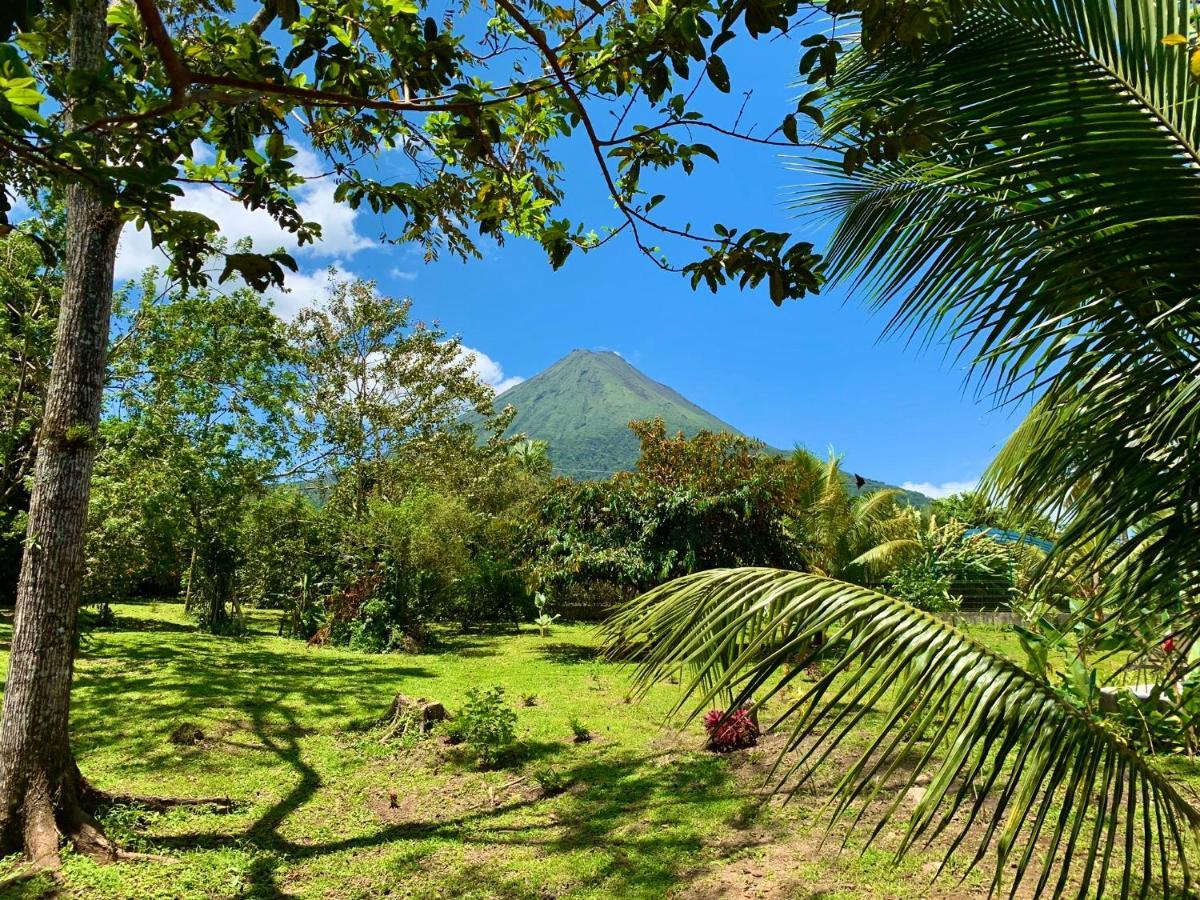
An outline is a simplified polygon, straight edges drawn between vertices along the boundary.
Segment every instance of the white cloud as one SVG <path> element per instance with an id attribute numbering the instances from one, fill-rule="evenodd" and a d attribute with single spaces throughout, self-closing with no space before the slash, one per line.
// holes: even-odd
<path id="1" fill-rule="evenodd" d="M 402 270 L 397 267 L 393 267 L 390 272 L 391 277 L 398 280 L 407 281 L 414 281 L 418 276 L 416 272 Z"/>
<path id="2" fill-rule="evenodd" d="M 906 481 L 900 486 L 904 489 L 921 493 L 932 498 L 939 498 L 966 491 L 974 490 L 978 485 L 978 479 L 966 481 L 948 481 L 938 484 L 930 482 L 916 482 Z"/>
<path id="3" fill-rule="evenodd" d="M 284 288 L 271 287 L 262 295 L 270 301 L 276 314 L 285 321 L 291 321 L 303 308 L 322 305 L 331 295 L 330 272 L 328 268 L 309 271 L 301 270 L 295 273 L 287 272 Z M 336 281 L 354 280 L 359 277 L 354 273 L 345 269 L 338 259 L 331 264 L 336 271 Z"/>
<path id="4" fill-rule="evenodd" d="M 525 380 L 522 376 L 511 376 L 500 381 L 493 386 L 498 395 L 521 383 Z"/>
<path id="5" fill-rule="evenodd" d="M 221 235 L 232 243 L 249 237 L 255 249 L 266 252 L 281 248 L 290 253 L 313 259 L 332 259 L 348 257 L 375 243 L 357 230 L 358 212 L 334 200 L 335 184 L 326 178 L 310 181 L 294 190 L 299 211 L 303 219 L 321 224 L 322 239 L 300 248 L 294 235 L 281 228 L 265 210 L 251 210 L 211 185 L 185 186 L 184 194 L 176 203 L 176 208 L 202 213 L 219 224 Z M 117 282 L 137 277 L 151 265 L 162 267 L 166 265 L 165 255 L 152 247 L 148 230 L 139 231 L 130 226 L 123 232 L 119 249 L 115 275 Z M 297 171 L 310 176 L 322 173 L 321 165 L 314 155 L 306 151 L 297 158 Z"/>
<path id="6" fill-rule="evenodd" d="M 481 382 L 492 387 L 498 395 L 525 380 L 522 376 L 506 376 L 501 365 L 486 354 L 476 349 L 464 346 L 461 352 L 472 357 L 472 369 Z"/>

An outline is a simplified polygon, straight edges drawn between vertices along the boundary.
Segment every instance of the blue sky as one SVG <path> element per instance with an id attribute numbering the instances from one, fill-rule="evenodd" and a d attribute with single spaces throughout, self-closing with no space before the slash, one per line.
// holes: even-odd
<path id="1" fill-rule="evenodd" d="M 320 296 L 327 266 L 376 280 L 384 293 L 412 296 L 417 318 L 435 320 L 480 353 L 481 373 L 500 386 L 538 373 L 574 348 L 609 349 L 742 430 L 781 448 L 801 444 L 822 452 L 832 446 L 853 472 L 934 492 L 974 482 L 1017 419 L 965 385 L 965 369 L 946 358 L 943 347 L 921 348 L 898 337 L 879 341 L 885 319 L 870 314 L 860 299 L 837 287 L 777 309 L 763 292 L 694 293 L 684 278 L 657 270 L 630 242 L 620 238 L 589 255 L 574 254 L 563 269 L 553 273 L 538 246 L 518 241 L 486 249 L 484 260 L 465 263 L 448 258 L 426 265 L 417 250 L 378 242 L 388 222 L 335 206 L 329 182 L 314 182 L 301 193 L 305 216 L 322 222 L 326 237 L 320 246 L 297 251 L 302 270 L 289 295 L 275 297 L 283 313 Z M 674 177 L 662 184 L 669 199 L 656 210 L 675 224 L 758 226 L 791 230 L 820 246 L 827 233 L 809 223 L 798 223 L 786 204 L 791 190 L 803 176 L 788 169 L 776 148 L 711 141 L 723 158 L 720 166 L 702 162 L 693 178 Z M 794 100 L 793 80 L 801 33 L 794 39 L 755 43 L 741 37 L 723 50 L 733 78 L 732 95 L 702 95 L 717 120 L 730 125 L 746 89 L 754 89 L 741 124 L 778 122 Z M 596 227 L 617 224 L 588 147 L 572 142 L 563 147 L 569 196 L 562 214 Z M 251 236 L 261 248 L 289 243 L 272 224 L 199 187 L 184 202 L 220 221 L 232 237 Z M 155 259 L 143 235 L 126 234 L 117 277 L 129 277 Z"/>

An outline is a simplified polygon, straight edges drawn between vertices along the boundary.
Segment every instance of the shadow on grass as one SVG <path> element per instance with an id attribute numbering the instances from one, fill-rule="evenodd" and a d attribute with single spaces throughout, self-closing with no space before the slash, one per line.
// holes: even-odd
<path id="1" fill-rule="evenodd" d="M 583 644 L 564 642 L 553 642 L 538 646 L 538 656 L 546 661 L 566 665 L 576 665 L 602 660 L 602 653 L 599 647 Z"/>
<path id="2" fill-rule="evenodd" d="M 373 833 L 324 842 L 298 842 L 280 833 L 285 821 L 313 798 L 323 784 L 322 776 L 304 758 L 296 739 L 280 740 L 263 730 L 259 739 L 293 769 L 297 777 L 291 789 L 244 830 L 175 835 L 155 839 L 155 846 L 171 853 L 250 845 L 273 863 L 257 862 L 248 870 L 248 897 L 286 897 L 285 886 L 279 883 L 282 866 L 333 854 L 410 843 L 417 850 L 434 839 L 462 846 L 467 862 L 450 872 L 438 872 L 437 883 L 442 895 L 483 893 L 496 897 L 539 897 L 544 895 L 506 883 L 502 872 L 471 862 L 472 856 L 485 858 L 498 850 L 526 847 L 544 856 L 583 850 L 602 857 L 601 865 L 589 864 L 588 883 L 604 882 L 612 895 L 664 895 L 684 874 L 681 860 L 694 861 L 705 848 L 704 839 L 690 828 L 675 830 L 670 826 L 690 820 L 696 813 L 688 807 L 703 807 L 731 797 L 729 768 L 716 756 L 691 756 L 673 761 L 667 753 L 642 754 L 620 751 L 562 767 L 570 788 L 547 821 L 530 824 L 507 821 L 516 813 L 547 801 L 539 797 L 521 796 L 487 809 L 471 810 L 450 817 L 383 825 Z M 705 859 L 713 862 L 722 856 L 710 848 Z M 545 751 L 563 751 L 563 745 L 548 744 Z"/>
<path id="3" fill-rule="evenodd" d="M 329 867 L 342 867 L 338 854 L 403 848 L 405 859 L 434 854 L 438 843 L 462 848 L 461 861 L 448 871 L 436 871 L 437 885 L 445 895 L 539 896 L 490 859 L 507 849 L 528 848 L 538 857 L 585 852 L 588 881 L 604 880 L 611 895 L 661 895 L 685 877 L 705 843 L 694 823 L 711 818 L 710 805 L 738 795 L 725 759 L 708 755 L 635 752 L 615 746 L 591 746 L 585 751 L 558 741 L 525 742 L 518 756 L 501 763 L 510 772 L 527 765 L 530 778 L 519 792 L 483 809 L 447 809 L 447 798 L 432 792 L 415 821 L 391 822 L 367 818 L 364 831 L 347 834 L 297 836 L 296 822 L 312 819 L 314 798 L 345 774 L 309 741 L 310 723 L 320 722 L 319 742 L 342 738 L 347 724 L 373 710 L 383 713 L 397 688 L 415 694 L 413 679 L 432 679 L 433 673 L 408 656 L 388 655 L 370 658 L 318 650 L 304 651 L 278 640 L 246 641 L 165 630 L 149 641 L 136 641 L 108 631 L 80 655 L 90 663 L 77 673 L 76 688 L 88 696 L 74 707 L 73 721 L 79 755 L 112 743 L 113 724 L 128 720 L 130 703 L 138 706 L 138 718 L 162 724 L 122 737 L 120 769 L 135 776 L 187 764 L 214 769 L 241 764 L 236 757 L 211 752 L 217 746 L 279 760 L 287 774 L 263 786 L 284 791 L 271 805 L 180 834 L 153 837 L 153 847 L 169 854 L 245 848 L 254 850 L 245 870 L 245 897 L 287 897 L 289 871 L 309 860 L 330 857 Z M 180 748 L 164 740 L 171 723 L 187 719 L 231 724 L 246 738 L 231 742 L 218 733 L 208 747 Z M 595 661 L 595 647 L 561 642 L 537 645 L 543 657 L 568 665 Z M 549 762 L 570 786 L 566 793 L 543 800 L 532 781 L 532 772 Z M 488 650 L 494 642 L 483 637 L 449 637 L 438 651 Z M 426 877 L 439 863 L 430 860 L 410 877 Z M 524 816 L 522 812 L 541 804 L 548 815 Z"/>
<path id="4" fill-rule="evenodd" d="M 97 664 L 76 671 L 74 691 L 88 693 L 87 702 L 73 704 L 72 725 L 80 750 L 109 743 L 112 723 L 124 721 L 131 701 L 138 703 L 138 716 L 163 724 L 124 739 L 129 771 L 154 771 L 181 751 L 163 739 L 174 723 L 204 719 L 211 721 L 213 712 L 224 710 L 246 718 L 258 729 L 275 736 L 295 728 L 267 729 L 267 717 L 294 717 L 287 704 L 302 703 L 310 717 L 329 723 L 332 730 L 342 729 L 366 709 L 383 714 L 398 686 L 411 679 L 432 678 L 432 673 L 403 656 L 390 656 L 368 659 L 314 650 L 305 654 L 284 646 L 277 650 L 262 642 L 190 633 L 180 639 L 164 636 L 162 640 L 84 649 L 80 656 Z"/>
<path id="5" fill-rule="evenodd" d="M 192 623 L 181 623 L 165 619 L 153 618 L 143 618 L 126 615 L 119 615 L 113 624 L 103 625 L 92 624 L 91 630 L 95 632 L 117 633 L 122 632 L 171 633 L 182 633 L 193 634 L 198 633 L 198 627 Z"/>

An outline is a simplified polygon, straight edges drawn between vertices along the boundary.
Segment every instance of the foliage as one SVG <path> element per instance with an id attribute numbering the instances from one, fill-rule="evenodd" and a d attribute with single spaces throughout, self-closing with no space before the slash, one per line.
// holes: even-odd
<path id="1" fill-rule="evenodd" d="M 667 579 L 704 569 L 744 565 L 791 566 L 876 581 L 918 549 L 916 516 L 900 505 L 898 493 L 885 489 L 854 497 L 835 457 L 823 462 L 801 449 L 788 457 L 768 452 L 762 443 L 731 433 L 668 434 L 662 419 L 630 423 L 642 449 L 634 471 L 600 482 L 571 483 L 561 479 L 544 495 L 536 521 L 526 531 L 530 576 L 562 607 L 601 596 L 624 600 Z"/>
<path id="2" fill-rule="evenodd" d="M 574 717 L 568 722 L 573 735 L 573 741 L 577 744 L 590 742 L 592 739 L 592 733 L 583 723 L 578 717 Z"/>
<path id="3" fill-rule="evenodd" d="M 24 230 L 0 235 L 0 298 L 3 305 L 0 320 L 0 602 L 14 599 L 29 498 L 28 482 L 33 472 L 36 440 L 47 381 L 62 278 L 61 268 L 47 263 L 42 247 Z M 50 206 L 24 224 L 22 229 L 49 231 L 54 242 L 62 243 L 62 211 Z"/>
<path id="4" fill-rule="evenodd" d="M 763 453 L 761 443 L 730 433 L 699 432 L 694 438 L 667 434 L 662 419 L 631 425 L 643 448 L 635 473 L 619 473 L 607 482 L 570 483 L 560 479 L 546 496 L 527 538 L 532 546 L 531 574 L 559 604 L 571 586 L 610 583 L 626 593 L 646 588 L 672 575 L 724 564 L 799 561 L 782 521 L 794 487 L 787 461 Z"/>
<path id="5" fill-rule="evenodd" d="M 552 797 L 561 793 L 568 787 L 569 782 L 563 771 L 549 764 L 536 767 L 533 772 L 534 779 L 542 792 L 543 796 Z"/>
<path id="6" fill-rule="evenodd" d="M 884 112 L 901 97 L 926 110 L 939 138 L 897 156 L 870 159 L 847 175 L 833 158 L 821 167 L 831 179 L 803 199 L 817 212 L 840 217 L 829 255 L 830 275 L 861 279 L 880 305 L 895 303 L 893 328 L 942 330 L 975 359 L 977 375 L 997 381 L 1003 397 L 1036 397 L 1035 405 L 994 462 L 983 488 L 1029 522 L 1050 512 L 1065 524 L 1047 566 L 1104 575 L 1106 589 L 1092 593 L 1093 609 L 1104 607 L 1115 631 L 1146 609 L 1168 608 L 1180 594 L 1193 595 L 1199 569 L 1191 539 L 1195 506 L 1183 487 L 1195 482 L 1197 428 L 1187 410 L 1195 388 L 1197 332 L 1192 312 L 1200 268 L 1186 225 L 1200 217 L 1200 187 L 1194 162 L 1200 152 L 1199 85 L 1188 69 L 1189 44 L 1162 39 L 1189 32 L 1189 8 L 1163 0 L 1096 6 L 1076 0 L 992 0 L 970 9 L 951 40 L 932 48 L 920 62 L 893 50 L 852 54 L 838 69 L 826 131 L 836 148 L 855 141 L 865 111 Z M 991 66 L 1000 55 L 1021 64 Z"/>
<path id="7" fill-rule="evenodd" d="M 1019 545 L 1002 545 L 981 533 L 969 534 L 965 525 L 954 519 L 940 526 L 935 515 L 915 535 L 915 550 L 883 579 L 883 585 L 895 596 L 921 609 L 933 612 L 953 611 L 965 603 L 973 607 L 1007 608 L 1018 590 L 1018 563 L 1025 553 Z"/>
<path id="8" fill-rule="evenodd" d="M 396 503 L 372 499 L 363 517 L 344 526 L 339 564 L 356 595 L 354 603 L 345 593 L 332 604 L 329 636 L 334 643 L 374 652 L 408 648 L 425 640 L 427 627 L 447 601 L 457 582 L 466 574 L 469 558 L 466 542 L 473 526 L 471 514 L 460 499 L 426 489 L 417 491 Z"/>
<path id="9" fill-rule="evenodd" d="M 909 563 L 901 566 L 887 576 L 883 583 L 888 593 L 909 603 L 918 609 L 935 613 L 957 612 L 961 605 L 961 598 L 951 593 L 952 577 L 929 565 Z"/>
<path id="10" fill-rule="evenodd" d="M 737 708 L 727 714 L 724 710 L 714 709 L 705 714 L 702 721 L 709 740 L 709 747 L 719 752 L 726 752 L 756 745 L 759 735 L 759 728 L 751 711 L 745 708 Z"/>
<path id="11" fill-rule="evenodd" d="M 473 547 L 467 574 L 459 581 L 457 591 L 440 617 L 458 622 L 464 630 L 486 623 L 506 623 L 515 625 L 528 619 L 532 605 L 529 591 L 519 570 L 517 561 L 508 555 L 508 547 L 488 541 L 486 533 Z"/>
<path id="12" fill-rule="evenodd" d="M 333 488 L 330 504 L 345 507 L 351 519 L 364 516 L 368 499 L 396 497 L 396 467 L 402 464 L 400 457 L 457 429 L 466 429 L 457 421 L 465 407 L 490 416 L 491 389 L 480 383 L 459 340 L 434 327 L 411 322 L 411 302 L 380 295 L 371 281 L 338 279 L 331 273 L 331 295 L 323 305 L 302 310 L 288 331 L 297 349 L 303 386 L 301 401 L 305 427 L 311 430 L 316 458 L 309 463 L 329 470 Z"/>
<path id="13" fill-rule="evenodd" d="M 493 767 L 514 743 L 517 712 L 506 703 L 504 687 L 495 686 L 485 690 L 473 688 L 468 691 L 465 705 L 451 722 L 451 735 L 466 744 L 484 768 Z"/>
<path id="14" fill-rule="evenodd" d="M 308 494 L 295 486 L 281 485 L 246 499 L 236 535 L 238 564 L 236 590 L 243 603 L 270 608 L 291 608 L 299 587 L 297 578 L 309 578 L 308 590 L 313 590 L 319 582 L 330 576 L 328 523 Z"/>
<path id="15" fill-rule="evenodd" d="M 855 50 L 839 64 L 823 133 L 832 152 L 817 165 L 828 180 L 801 199 L 813 213 L 838 218 L 828 257 L 829 275 L 860 282 L 879 306 L 893 306 L 891 328 L 948 336 L 1002 399 L 1033 400 L 1031 409 L 984 476 L 983 493 L 1003 501 L 1024 525 L 1049 515 L 1064 525 L 1034 584 L 1034 593 L 1073 600 L 1069 623 L 1094 622 L 1095 640 L 1130 653 L 1168 616 L 1170 634 L 1194 632 L 1198 586 L 1194 484 L 1200 469 L 1195 416 L 1197 326 L 1194 311 L 1200 268 L 1192 237 L 1200 214 L 1198 84 L 1191 6 L 1165 0 L 1100 5 L 1079 0 L 990 0 L 966 8 L 952 38 L 928 47 L 920 60 L 893 47 Z M 1117 764 L 1108 746 L 1074 730 L 1062 734 L 1054 755 L 1103 774 L 1104 789 L 1146 765 L 1132 750 Z M 1070 666 L 1070 698 L 1038 677 L 1038 690 L 1091 709 L 1097 671 L 1080 657 Z M 1037 709 L 1023 710 L 1014 747 L 1038 760 Z M 1195 662 L 1176 658 L 1153 692 L 1160 696 L 1184 689 Z M 1126 853 L 1152 858 L 1162 837 L 1148 827 L 1127 837 Z M 863 153 L 881 125 L 901 141 Z M 969 743 L 982 754 L 990 744 L 978 734 Z M 1127 867 L 1119 893 L 1130 894 L 1132 875 Z M 1106 875 L 1112 843 L 1098 855 Z M 1149 747 L 1154 728 L 1132 738 Z"/>
<path id="16" fill-rule="evenodd" d="M 281 324 L 259 294 L 244 288 L 220 295 L 206 291 L 180 292 L 154 303 L 154 271 L 142 282 L 142 300 L 123 320 L 128 324 L 113 344 L 102 447 L 96 467 L 98 484 L 110 483 L 112 491 L 98 490 L 93 521 L 93 546 L 104 546 L 115 522 L 142 520 L 141 531 L 152 530 L 158 547 L 174 544 L 174 557 L 188 556 L 184 582 L 189 600 L 207 629 L 228 631 L 226 607 L 235 597 L 237 534 L 246 502 L 262 489 L 289 455 L 294 434 L 292 409 L 298 389 Z"/>
<path id="17" fill-rule="evenodd" d="M 832 454 L 823 462 L 809 452 L 798 448 L 791 456 L 792 479 L 797 489 L 788 508 L 787 532 L 798 544 L 806 570 L 856 581 L 877 579 L 915 552 L 915 517 L 900 507 L 901 494 L 897 490 L 886 488 L 856 497 L 851 494 L 837 457 Z"/>
<path id="18" fill-rule="evenodd" d="M 46 184 L 84 183 L 150 235 L 171 257 L 169 274 L 197 285 L 212 277 L 203 262 L 213 251 L 222 254 L 221 281 L 237 276 L 259 289 L 278 283 L 297 265 L 288 253 L 266 248 L 218 248 L 218 221 L 178 206 L 182 181 L 211 184 L 248 208 L 265 210 L 302 245 L 320 237 L 320 223 L 308 221 L 292 190 L 309 178 L 330 178 L 337 202 L 380 215 L 390 239 L 418 242 L 430 258 L 446 252 L 465 258 L 479 255 L 477 241 L 515 235 L 538 241 L 553 266 L 622 232 L 654 263 L 714 288 L 732 280 L 743 287 L 763 286 L 776 304 L 819 288 L 818 261 L 810 245 L 781 232 L 716 223 L 698 231 L 662 220 L 654 176 L 720 160 L 716 149 L 694 138 L 695 130 L 794 147 L 796 115 L 820 116 L 811 102 L 770 113 L 786 136 L 778 142 L 708 120 L 694 96 L 697 75 L 721 94 L 732 90 L 732 77 L 718 50 L 730 40 L 787 32 L 802 13 L 800 0 L 692 1 L 668 15 L 655 8 L 570 9 L 512 0 L 497 0 L 484 15 L 439 18 L 415 4 L 336 0 L 311 5 L 286 2 L 235 10 L 211 0 L 161 8 L 151 0 L 123 0 L 108 8 L 22 2 L 19 14 L 0 17 L 4 87 L 0 100 L 5 180 L 29 192 Z M 559 141 L 576 131 L 589 144 L 597 178 L 616 206 L 616 220 L 594 229 L 563 217 L 564 183 Z M 87 61 L 106 75 L 88 81 L 69 54 L 70 38 L 98 13 L 108 17 L 101 59 Z M 666 262 L 651 235 L 699 250 L 684 264 Z M 370 163 L 384 150 L 405 153 L 404 177 Z M 631 110 L 608 135 L 599 117 L 614 103 Z M 297 163 L 310 148 L 318 157 L 316 173 Z M 0 205 L 0 226 L 7 226 L 7 201 Z M 195 145 L 212 153 L 193 159 Z"/>
<path id="19" fill-rule="evenodd" d="M 1054 542 L 1058 532 L 1053 522 L 1046 516 L 1019 511 L 995 502 L 985 493 L 976 490 L 962 492 L 933 500 L 930 507 L 931 513 L 940 521 L 955 519 L 971 527 L 991 528 Z"/>
<path id="20" fill-rule="evenodd" d="M 1172 633 L 1172 617 L 1162 614 L 1157 623 L 1144 621 L 1130 633 L 1115 637 L 1102 628 L 1100 622 L 1085 615 L 1071 620 L 1043 613 L 1032 615 L 1026 625 L 1014 628 L 1030 669 L 1045 678 L 1064 698 L 1095 716 L 1101 716 L 1141 751 L 1151 753 L 1194 753 L 1198 743 L 1195 727 L 1199 710 L 1193 675 L 1179 681 L 1176 666 L 1193 661 L 1198 649 L 1193 641 L 1186 647 L 1177 645 Z M 1104 662 L 1116 651 L 1121 651 L 1126 661 L 1114 672 Z M 1054 667 L 1054 656 L 1061 655 L 1066 659 L 1066 666 Z M 1131 674 L 1142 683 L 1128 684 Z"/>
<path id="21" fill-rule="evenodd" d="M 698 717 L 718 695 L 732 696 L 729 711 L 778 696 L 814 661 L 825 660 L 827 670 L 788 704 L 774 726 L 790 728 L 786 749 L 804 748 L 779 771 L 778 787 L 790 794 L 800 790 L 885 694 L 892 691 L 892 708 L 874 739 L 854 755 L 837 782 L 834 820 L 877 797 L 901 759 L 918 761 L 880 818 L 882 824 L 898 816 L 900 801 L 924 771 L 933 770 L 928 786 L 907 819 L 898 854 L 954 825 L 948 857 L 968 837 L 978 845 L 973 865 L 994 852 L 993 891 L 1007 874 L 1014 892 L 1027 874 L 1039 874 L 1036 893 L 1044 893 L 1057 870 L 1052 892 L 1059 895 L 1073 872 L 1102 896 L 1110 871 L 1123 872 L 1120 890 L 1189 881 L 1186 837 L 1200 824 L 1200 816 L 1161 772 L 1137 754 L 1125 739 L 1063 698 L 1040 678 L 993 654 L 936 617 L 874 591 L 817 575 L 758 568 L 706 571 L 671 582 L 633 601 L 607 623 L 610 653 L 642 663 L 636 678 L 641 690 L 673 673 L 684 675 L 680 707 Z M 985 832 L 972 834 L 971 824 L 986 795 L 997 799 Z M 969 784 L 982 784 L 969 816 L 954 818 Z M 779 668 L 787 661 L 793 673 L 780 679 Z M 834 680 L 855 665 L 854 678 Z"/>

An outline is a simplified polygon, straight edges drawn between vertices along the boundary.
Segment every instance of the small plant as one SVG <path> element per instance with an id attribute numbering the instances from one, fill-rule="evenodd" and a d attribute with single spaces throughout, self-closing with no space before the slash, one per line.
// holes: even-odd
<path id="1" fill-rule="evenodd" d="M 561 771 L 551 765 L 543 765 L 535 769 L 531 774 L 541 790 L 544 797 L 550 797 L 562 793 L 568 785 L 568 779 Z"/>
<path id="2" fill-rule="evenodd" d="M 717 709 L 710 710 L 704 717 L 703 723 L 709 738 L 708 747 L 716 752 L 725 752 L 756 745 L 760 732 L 756 719 L 752 711 L 746 708 L 740 708 L 730 713 Z"/>
<path id="3" fill-rule="evenodd" d="M 592 741 L 592 735 L 589 729 L 582 723 L 578 717 L 572 717 L 569 724 L 574 736 L 574 742 L 578 744 Z"/>
<path id="4" fill-rule="evenodd" d="M 538 613 L 533 622 L 539 629 L 540 636 L 544 638 L 548 632 L 552 624 L 560 617 L 558 614 L 550 615 L 546 613 L 545 608 L 548 602 L 547 598 L 543 592 L 536 592 L 534 599 L 534 603 Z"/>
<path id="5" fill-rule="evenodd" d="M 513 743 L 515 738 L 516 711 L 505 702 L 504 688 L 497 686 L 485 691 L 473 688 L 468 692 L 465 706 L 450 726 L 450 735 L 453 741 L 467 744 L 484 768 L 493 766 Z"/>
<path id="6" fill-rule="evenodd" d="M 539 703 L 539 698 L 537 694 L 533 693 L 529 693 L 522 696 L 522 702 L 525 707 L 536 707 Z"/>

